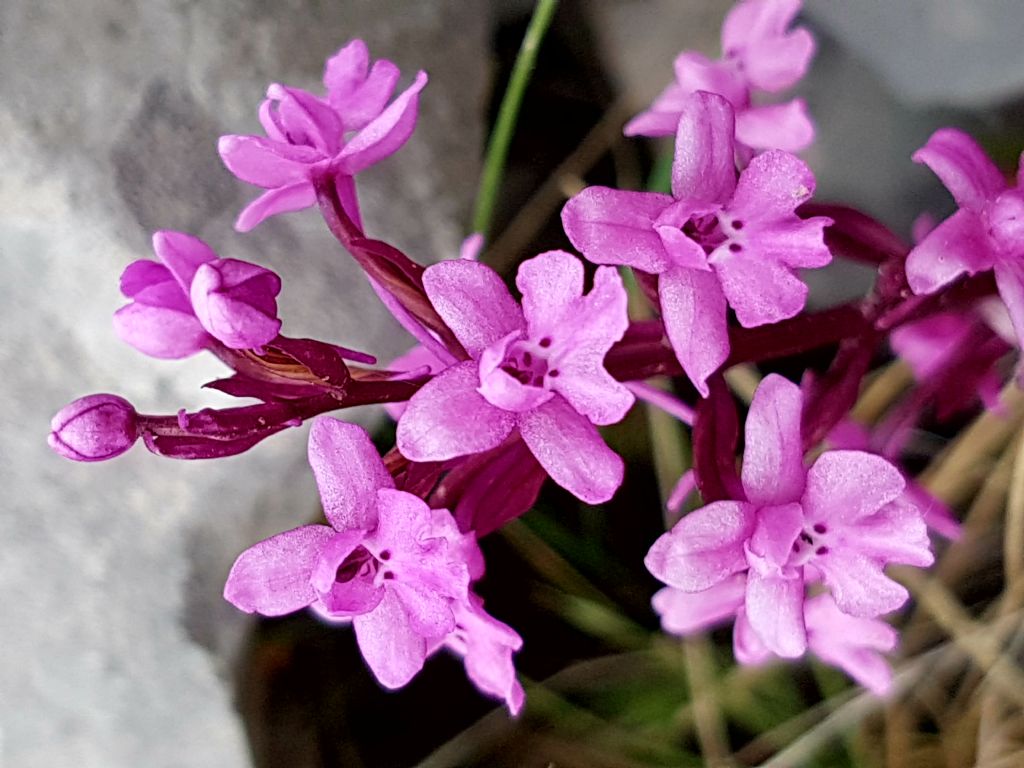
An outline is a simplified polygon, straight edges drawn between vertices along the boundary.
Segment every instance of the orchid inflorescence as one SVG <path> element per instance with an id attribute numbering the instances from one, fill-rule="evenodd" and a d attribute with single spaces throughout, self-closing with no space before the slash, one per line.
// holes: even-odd
<path id="1" fill-rule="evenodd" d="M 120 455 L 141 438 L 151 452 L 179 460 L 216 458 L 244 452 L 271 435 L 310 420 L 309 455 L 327 523 L 304 525 L 258 543 L 237 557 L 224 596 L 242 610 L 273 617 L 309 607 L 329 622 L 351 623 L 366 662 L 384 687 L 401 688 L 443 647 L 463 657 L 470 680 L 518 714 L 525 698 L 511 659 L 523 642 L 513 629 L 488 614 L 473 587 L 485 569 L 477 540 L 530 510 L 546 477 L 590 505 L 609 501 L 623 482 L 624 461 L 605 444 L 598 427 L 620 422 L 640 398 L 665 408 L 693 427 L 692 481 L 704 502 L 654 542 L 644 562 L 665 586 L 652 599 L 666 632 L 683 635 L 732 621 L 735 656 L 744 665 L 813 653 L 881 695 L 893 678 L 883 654 L 894 649 L 898 634 L 882 618 L 907 602 L 907 590 L 884 573 L 890 562 L 925 567 L 933 562 L 928 529 L 955 538 L 959 524 L 898 464 L 907 432 L 928 412 L 942 419 L 979 403 L 996 408 L 1006 357 L 1024 334 L 1024 191 L 1009 185 L 977 144 L 960 130 L 941 129 L 913 157 L 936 173 L 961 207 L 937 227 L 922 219 L 912 249 L 872 218 L 847 207 L 813 204 L 814 174 L 794 153 L 812 143 L 815 130 L 802 100 L 764 105 L 760 94 L 788 89 L 806 73 L 815 45 L 807 29 L 791 28 L 800 0 L 742 0 L 725 20 L 720 61 L 686 51 L 676 61 L 676 81 L 625 128 L 628 135 L 675 135 L 670 194 L 587 187 L 566 202 L 561 218 L 569 241 L 595 269 L 567 250 L 550 251 L 522 261 L 515 279 L 518 299 L 495 271 L 477 258 L 483 238 L 471 236 L 459 257 L 426 268 L 364 231 L 355 183 L 360 172 L 398 151 L 414 131 L 425 73 L 392 100 L 401 73 L 389 60 L 370 61 L 366 44 L 354 39 L 326 62 L 323 96 L 274 83 L 258 111 L 266 136 L 224 136 L 218 146 L 225 164 L 238 178 L 266 190 L 242 211 L 235 228 L 247 232 L 269 217 L 314 206 L 417 347 L 384 369 L 371 355 L 323 341 L 283 336 L 276 301 L 282 282 L 270 269 L 219 255 L 191 234 L 163 231 L 152 238 L 156 258 L 130 263 L 120 281 L 129 303 L 113 316 L 119 337 L 145 354 L 166 359 L 210 351 L 234 372 L 205 386 L 258 404 L 147 416 L 116 395 L 93 394 L 67 405 L 53 420 L 50 446 L 68 459 L 99 462 Z M 877 350 L 886 340 L 917 376 L 918 386 L 892 419 L 869 429 L 849 415 Z M 877 282 L 866 299 L 811 313 L 799 270 L 824 267 L 837 254 L 877 266 Z M 826 371 L 806 373 L 800 385 L 772 372 L 760 381 L 746 415 L 741 468 L 735 459 L 741 420 L 723 373 L 731 368 L 836 347 Z M 381 458 L 364 429 L 322 414 L 365 404 L 385 404 L 397 421 L 397 445 Z M 623 276 L 630 273 L 658 319 L 630 320 Z M 647 385 L 647 379 L 675 376 L 682 399 Z"/>

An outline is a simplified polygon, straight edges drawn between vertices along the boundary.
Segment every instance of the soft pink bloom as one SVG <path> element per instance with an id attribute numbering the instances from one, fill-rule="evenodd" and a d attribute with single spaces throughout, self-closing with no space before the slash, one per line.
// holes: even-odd
<path id="1" fill-rule="evenodd" d="M 140 260 L 129 265 L 121 277 L 121 292 L 133 302 L 114 313 L 114 328 L 122 340 L 146 354 L 159 358 L 183 358 L 205 349 L 213 338 L 231 349 L 247 349 L 260 347 L 277 337 L 281 325 L 277 312 L 276 298 L 281 288 L 280 278 L 273 272 L 257 265 L 233 259 L 222 259 L 202 240 L 180 232 L 160 231 L 153 235 L 153 249 L 160 261 Z"/>
<path id="2" fill-rule="evenodd" d="M 661 136 L 674 134 L 688 97 L 697 91 L 716 93 L 729 100 L 736 113 L 735 131 L 738 144 L 756 149 L 781 149 L 794 152 L 802 150 L 814 140 L 814 127 L 802 98 L 780 104 L 754 105 L 751 98 L 757 91 L 778 92 L 793 86 L 806 72 L 815 47 L 813 38 L 805 28 L 787 29 L 800 9 L 801 0 L 747 0 L 736 5 L 724 21 L 721 43 L 724 56 L 715 62 L 696 52 L 682 52 L 675 61 L 675 81 L 662 92 L 647 110 L 630 121 L 625 128 L 625 135 Z"/>
<path id="3" fill-rule="evenodd" d="M 605 445 L 595 426 L 619 422 L 634 402 L 633 395 L 603 368 L 603 357 L 627 329 L 626 292 L 615 269 L 598 269 L 591 292 L 584 295 L 584 267 L 576 256 L 553 250 L 522 263 L 516 283 L 524 298 L 520 308 L 498 275 L 486 265 L 466 260 L 444 261 L 425 270 L 423 281 L 429 299 L 472 359 L 452 365 L 428 383 L 411 399 L 397 426 L 397 448 L 412 461 L 439 461 L 495 449 L 516 430 L 553 480 L 590 504 L 608 500 L 622 482 L 623 461 Z"/>
<path id="4" fill-rule="evenodd" d="M 706 380 L 728 357 L 727 306 L 732 306 L 741 325 L 753 327 L 792 317 L 804 308 L 808 290 L 795 270 L 826 265 L 832 259 L 823 241 L 823 230 L 831 221 L 823 216 L 802 220 L 794 209 L 811 197 L 816 181 L 807 166 L 793 155 L 777 150 L 758 155 L 737 179 L 734 161 L 733 109 L 724 98 L 700 91 L 687 99 L 679 122 L 672 176 L 672 195 L 589 187 L 571 199 L 563 209 L 562 221 L 570 241 L 591 261 L 601 264 L 620 264 L 658 275 L 658 293 L 666 332 L 685 372 L 703 396 L 708 392 Z"/>
<path id="5" fill-rule="evenodd" d="M 910 287 L 917 295 L 934 293 L 963 275 L 993 270 L 1000 295 L 1007 308 L 1019 343 L 1024 337 L 1024 223 L 1024 191 L 1019 184 L 1010 188 L 997 168 L 973 139 L 957 129 L 944 128 L 935 132 L 924 146 L 914 154 L 914 160 L 925 164 L 937 175 L 956 200 L 959 210 L 932 230 L 908 255 L 906 269 Z"/>
<path id="6" fill-rule="evenodd" d="M 890 562 L 927 566 L 933 561 L 921 511 L 902 497 L 906 485 L 899 471 L 885 459 L 860 451 L 831 451 L 821 454 L 809 469 L 804 467 L 800 427 L 802 396 L 798 386 L 774 374 L 766 377 L 756 392 L 747 419 L 742 485 L 746 498 L 712 503 L 692 512 L 654 543 L 645 561 L 650 572 L 670 586 L 687 593 L 703 593 L 730 580 L 728 595 L 735 604 L 739 575 L 745 574 L 742 611 L 756 640 L 774 655 L 791 658 L 804 654 L 808 643 L 804 614 L 807 583 L 822 580 L 844 614 L 867 619 L 898 609 L 909 596 L 903 587 L 885 576 L 883 569 Z M 702 595 L 685 606 L 693 615 L 678 619 L 683 608 L 663 605 L 676 616 L 674 622 L 699 626 L 716 621 L 725 597 Z"/>
<path id="7" fill-rule="evenodd" d="M 334 175 L 341 201 L 350 217 L 360 224 L 352 176 L 398 151 L 411 136 L 417 119 L 419 94 L 427 82 L 427 75 L 421 71 L 409 87 L 388 104 L 401 75 L 395 63 L 380 59 L 371 66 L 366 43 L 356 38 L 327 61 L 323 76 L 326 97 L 274 83 L 268 87 L 267 98 L 259 107 L 259 119 L 267 137 L 230 135 L 220 138 L 219 152 L 227 168 L 242 180 L 268 190 L 242 210 L 235 228 L 247 232 L 269 216 L 313 206 L 316 196 L 311 179 L 316 172 Z"/>
<path id="8" fill-rule="evenodd" d="M 364 429 L 329 418 L 319 418 L 310 432 L 309 455 L 329 525 L 306 525 L 267 539 L 244 552 L 233 566 L 225 587 L 225 598 L 244 611 L 277 617 L 311 605 L 326 616 L 351 619 L 364 658 L 381 684 L 391 689 L 405 685 L 422 667 L 429 652 L 456 630 L 455 605 L 468 600 L 470 579 L 480 575 L 482 564 L 473 537 L 461 535 L 447 510 L 431 510 L 419 497 L 394 489 L 394 483 Z"/>

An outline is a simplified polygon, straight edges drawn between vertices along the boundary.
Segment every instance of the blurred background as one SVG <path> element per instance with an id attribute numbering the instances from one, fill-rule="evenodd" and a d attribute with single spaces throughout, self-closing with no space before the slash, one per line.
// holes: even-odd
<path id="1" fill-rule="evenodd" d="M 757 765 L 837 711 L 847 716 L 800 765 L 888 764 L 953 727 L 919 718 L 920 707 L 901 712 L 918 742 L 878 744 L 876 709 L 840 709 L 860 701 L 840 676 L 813 665 L 772 668 L 738 677 L 729 666 L 729 634 L 687 646 L 660 635 L 648 602 L 657 585 L 642 567 L 642 556 L 663 527 L 647 421 L 641 408 L 607 437 L 630 464 L 626 484 L 612 503 L 593 509 L 548 484 L 535 511 L 483 542 L 489 574 L 480 587 L 490 611 L 523 634 L 518 666 L 528 684 L 529 708 L 517 724 L 471 689 L 457 660 L 436 656 L 408 689 L 385 694 L 367 673 L 350 632 L 301 616 L 257 623 L 221 600 L 222 583 L 236 555 L 257 540 L 319 515 L 302 429 L 282 434 L 240 457 L 209 463 L 173 463 L 136 450 L 106 465 L 78 465 L 56 457 L 44 445 L 49 419 L 67 401 L 90 392 L 118 392 L 150 414 L 229 402 L 198 387 L 220 373 L 215 360 L 153 361 L 118 342 L 109 317 L 121 303 L 116 278 L 131 260 L 147 257 L 153 229 L 181 229 L 203 237 L 220 253 L 265 264 L 282 273 L 285 333 L 334 341 L 388 359 L 410 346 L 312 211 L 272 219 L 249 236 L 234 234 L 230 223 L 253 193 L 220 165 L 215 144 L 221 134 L 258 132 L 255 109 L 269 81 L 317 89 L 323 60 L 352 37 L 366 38 L 373 55 L 397 61 L 407 82 L 418 67 L 430 73 L 415 137 L 402 152 L 359 178 L 368 229 L 424 263 L 454 256 L 468 228 L 484 142 L 532 9 L 532 2 L 473 0 L 73 0 L 58 4 L 6 0 L 0 7 L 0 359 L 4 408 L 0 415 L 0 542 L 0 766 L 13 768 L 165 766 L 700 766 L 702 691 L 714 689 L 724 712 L 725 765 Z M 816 33 L 820 47 L 810 75 L 799 88 L 818 124 L 818 142 L 804 155 L 819 178 L 817 199 L 861 206 L 907 237 L 912 219 L 925 209 L 944 216 L 953 206 L 936 179 L 908 158 L 942 124 L 970 129 L 1009 171 L 1023 143 L 1024 15 L 1017 0 L 907 0 L 897 3 L 808 0 L 802 21 Z M 587 183 L 643 187 L 665 146 L 621 137 L 621 126 L 669 82 L 674 54 L 686 47 L 718 55 L 718 28 L 731 3 L 717 0 L 562 0 L 523 106 L 486 261 L 507 275 L 538 250 L 567 246 L 556 217 L 565 198 Z M 872 275 L 841 262 L 813 277 L 813 302 L 819 306 L 862 294 Z M 1000 563 L 983 539 L 970 584 L 972 600 L 983 601 Z M 967 762 L 918 762 L 914 765 L 972 765 L 979 726 L 963 734 Z M 377 412 L 355 414 L 389 445 L 389 426 Z M 924 628 L 915 642 L 922 655 L 938 641 Z"/>

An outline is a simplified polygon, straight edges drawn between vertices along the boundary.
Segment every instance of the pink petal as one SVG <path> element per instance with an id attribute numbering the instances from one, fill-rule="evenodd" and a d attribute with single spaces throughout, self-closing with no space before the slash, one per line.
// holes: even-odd
<path id="1" fill-rule="evenodd" d="M 463 260 L 450 260 L 431 266 L 424 272 L 423 283 L 428 297 L 436 310 L 469 354 L 476 359 L 488 347 L 514 331 L 523 329 L 525 325 L 522 312 L 501 279 L 494 270 L 480 263 Z"/>
<path id="2" fill-rule="evenodd" d="M 540 407 L 520 415 L 519 426 L 523 439 L 540 464 L 556 483 L 591 505 L 608 501 L 621 485 L 624 469 L 622 459 L 607 446 L 596 429 L 587 418 L 579 414 L 560 396 L 556 396 Z"/>
<path id="3" fill-rule="evenodd" d="M 208 335 L 194 315 L 168 308 L 154 307 L 133 303 L 118 310 L 113 317 L 114 328 L 119 338 L 131 346 L 147 355 L 161 359 L 180 359 L 197 353 L 205 349 L 210 340 Z"/>
<path id="4" fill-rule="evenodd" d="M 285 532 L 258 543 L 241 554 L 232 567 L 224 589 L 224 598 L 245 612 L 273 616 L 287 614 L 306 607 L 317 598 L 310 581 L 312 571 L 322 548 L 335 534 L 329 526 L 308 525 Z"/>
<path id="5" fill-rule="evenodd" d="M 740 143 L 758 149 L 775 149 L 790 152 L 798 152 L 806 148 L 815 140 L 815 126 L 808 113 L 807 106 L 803 99 L 794 99 L 786 103 L 752 107 L 736 113 L 736 137 Z"/>
<path id="6" fill-rule="evenodd" d="M 751 222 L 771 221 L 792 213 L 799 206 L 812 196 L 815 188 L 815 179 L 808 166 L 796 156 L 780 150 L 770 150 L 755 157 L 740 176 L 733 198 L 727 207 L 730 215 L 743 220 L 745 225 Z"/>
<path id="7" fill-rule="evenodd" d="M 336 105 L 344 124 L 345 130 L 360 130 L 366 126 L 384 110 L 400 78 L 399 68 L 392 62 L 383 59 L 375 62 L 364 84 L 345 101 Z"/>
<path id="8" fill-rule="evenodd" d="M 682 367 L 701 395 L 706 397 L 708 393 L 707 379 L 728 358 L 729 348 L 726 317 L 726 301 L 717 277 L 714 273 L 679 268 L 670 270 L 659 276 L 659 301 L 667 335 Z"/>
<path id="9" fill-rule="evenodd" d="M 839 667 L 861 684 L 877 695 L 885 695 L 891 687 L 892 670 L 879 652 L 887 652 L 894 649 L 898 640 L 897 632 L 890 625 L 878 620 L 853 617 L 842 613 L 829 595 L 820 595 L 807 601 L 805 613 L 808 635 L 808 644 L 812 652 L 827 663 Z"/>
<path id="10" fill-rule="evenodd" d="M 309 433 L 308 456 L 319 490 L 325 515 L 333 527 L 340 531 L 357 529 L 370 530 L 377 524 L 377 491 L 382 488 L 394 488 L 394 482 L 367 433 L 362 427 L 328 417 L 318 417 L 314 421 Z"/>
<path id="11" fill-rule="evenodd" d="M 721 247 L 711 254 L 711 261 L 725 297 L 731 307 L 735 310 L 737 319 L 742 326 L 748 328 L 774 323 L 795 316 L 804 308 L 809 289 L 805 283 L 788 267 L 759 252 L 753 244 L 739 252 L 732 252 L 729 247 Z"/>
<path id="12" fill-rule="evenodd" d="M 419 94 L 428 82 L 427 73 L 420 71 L 412 84 L 404 91 L 382 112 L 358 132 L 343 148 L 338 158 L 338 168 L 349 175 L 354 175 L 396 152 L 403 146 L 413 133 L 417 119 Z"/>
<path id="13" fill-rule="evenodd" d="M 360 546 L 366 531 L 355 529 L 338 532 L 322 549 L 310 580 L 319 597 L 315 605 L 319 613 L 334 619 L 354 616 L 372 611 L 384 597 L 385 590 L 383 586 L 376 583 L 371 565 L 372 556 Z M 339 580 L 339 570 L 350 565 L 345 561 L 354 555 L 359 557 L 355 565 L 360 569 Z"/>
<path id="14" fill-rule="evenodd" d="M 721 61 L 714 61 L 699 53 L 692 51 L 685 51 L 677 56 L 674 62 L 674 71 L 679 91 L 671 94 L 665 93 L 654 106 L 663 109 L 674 103 L 677 118 L 684 109 L 685 99 L 698 91 L 703 91 L 723 97 L 738 111 L 746 107 L 749 102 L 749 90 L 746 84 L 730 63 Z"/>
<path id="15" fill-rule="evenodd" d="M 277 214 L 301 210 L 316 204 L 316 194 L 311 182 L 305 180 L 289 185 L 267 191 L 248 204 L 239 215 L 235 223 L 235 229 L 240 232 L 248 232 L 266 219 Z"/>
<path id="16" fill-rule="evenodd" d="M 466 546 L 453 520 L 442 526 L 437 524 L 438 511 L 451 517 L 447 510 L 433 510 L 421 499 L 413 494 L 384 487 L 377 491 L 378 527 L 365 541 L 365 546 L 384 562 L 384 567 L 392 571 L 394 578 L 389 581 L 390 586 L 422 591 L 423 595 L 403 596 L 403 601 L 410 605 L 410 610 L 424 612 L 424 617 L 412 619 L 421 622 L 419 632 L 424 635 L 434 631 L 426 627 L 441 620 L 447 628 L 450 616 L 445 599 L 463 599 L 468 592 L 469 572 L 479 554 L 476 550 Z M 429 606 L 413 607 L 419 599 L 442 600 L 445 610 Z"/>
<path id="17" fill-rule="evenodd" d="M 743 604 L 746 586 L 746 576 L 742 573 L 736 573 L 716 585 L 699 592 L 686 592 L 669 586 L 660 590 L 652 598 L 653 609 L 659 614 L 664 631 L 679 635 L 687 635 L 711 628 L 735 616 L 736 612 Z"/>
<path id="18" fill-rule="evenodd" d="M 623 134 L 629 137 L 637 136 L 656 137 L 673 135 L 677 127 L 683 101 L 688 94 L 676 83 L 672 83 L 659 95 L 648 109 L 638 114 L 624 125 Z"/>
<path id="19" fill-rule="evenodd" d="M 733 633 L 733 650 L 736 660 L 742 665 L 760 665 L 771 659 L 773 655 L 751 626 L 744 609 L 741 605 L 737 612 Z"/>
<path id="20" fill-rule="evenodd" d="M 808 472 L 803 504 L 807 518 L 813 522 L 849 523 L 876 512 L 902 494 L 905 487 L 904 477 L 890 462 L 879 456 L 860 451 L 837 450 L 824 453 L 814 463 Z"/>
<path id="21" fill-rule="evenodd" d="M 192 307 L 199 321 L 210 334 L 232 349 L 249 349 L 259 347 L 273 340 L 280 332 L 281 322 L 276 316 L 277 308 L 275 297 L 280 292 L 281 282 L 279 277 L 271 271 L 247 262 L 231 259 L 222 259 L 215 262 L 201 265 L 193 280 L 190 293 Z"/>
<path id="22" fill-rule="evenodd" d="M 255 136 L 226 135 L 221 137 L 218 143 L 218 151 L 226 167 L 237 177 L 243 181 L 268 189 L 279 188 L 305 179 L 312 164 L 324 159 L 324 155 L 311 147 L 291 145 Z"/>
<path id="23" fill-rule="evenodd" d="M 477 453 L 496 447 L 509 435 L 515 426 L 515 416 L 490 404 L 477 391 L 479 376 L 477 364 L 471 360 L 449 368 L 426 384 L 409 402 L 397 428 L 397 446 L 402 454 L 413 461 L 441 461 L 459 456 Z"/>
<path id="24" fill-rule="evenodd" d="M 1002 175 L 980 146 L 967 134 L 955 128 L 943 128 L 936 131 L 929 139 L 925 145 L 913 154 L 913 160 L 926 165 L 936 174 L 951 193 L 960 206 L 976 213 L 980 213 L 988 201 L 993 199 L 1007 187 Z"/>
<path id="25" fill-rule="evenodd" d="M 903 496 L 873 515 L 858 520 L 855 526 L 847 531 L 848 546 L 855 549 L 861 554 L 886 563 L 893 562 L 922 567 L 930 566 L 934 561 L 922 510 L 909 501 L 907 496 Z"/>
<path id="26" fill-rule="evenodd" d="M 628 326 L 627 295 L 620 276 L 613 268 L 601 267 L 596 271 L 591 291 L 583 296 L 584 267 L 578 258 L 562 251 L 551 251 L 526 261 L 520 267 L 516 283 L 523 295 L 523 307 L 530 339 L 549 338 L 549 370 L 558 371 L 558 376 L 549 380 L 550 388 L 562 394 L 576 410 L 596 424 L 610 424 L 621 420 L 634 402 L 634 397 L 625 386 L 614 380 L 603 366 L 603 359 L 615 342 L 621 339 Z"/>
<path id="27" fill-rule="evenodd" d="M 512 654 L 521 648 L 522 640 L 512 628 L 487 614 L 479 597 L 471 594 L 468 601 L 455 602 L 455 614 L 459 629 L 445 642 L 451 649 L 463 656 L 467 673 L 471 681 L 484 693 L 503 699 L 512 716 L 516 716 L 521 710 L 525 697 L 522 686 L 517 679 Z"/>
<path id="28" fill-rule="evenodd" d="M 908 481 L 905 495 L 907 499 L 921 510 L 926 526 L 940 535 L 952 541 L 958 540 L 962 534 L 962 528 L 960 523 L 953 514 L 951 509 L 921 486 L 912 481 Z"/>
<path id="29" fill-rule="evenodd" d="M 645 566 L 655 577 L 669 585 L 688 592 L 699 592 L 719 584 L 730 576 L 748 568 L 743 546 L 754 531 L 755 509 L 751 504 L 735 501 L 720 501 L 704 506 L 686 515 L 667 533 L 662 535 L 652 546 L 645 558 Z"/>
<path id="30" fill-rule="evenodd" d="M 326 61 L 322 79 L 327 95 L 328 101 L 335 109 L 365 82 L 369 68 L 369 53 L 367 45 L 363 40 L 356 38 L 345 45 Z"/>
<path id="31" fill-rule="evenodd" d="M 803 462 L 803 450 L 800 430 L 802 407 L 802 395 L 799 387 L 778 375 L 769 373 L 757 388 L 747 416 L 745 430 L 745 446 L 742 470 L 742 484 L 749 500 L 757 505 L 776 505 L 798 501 L 803 493 L 806 473 Z"/>
<path id="32" fill-rule="evenodd" d="M 405 685 L 422 669 L 427 653 L 427 641 L 413 630 L 405 607 L 399 597 L 391 590 L 385 590 L 385 596 L 372 612 L 354 617 L 353 624 L 360 649 L 365 660 L 378 681 L 387 689 L 396 689 Z"/>
<path id="33" fill-rule="evenodd" d="M 998 290 L 1009 315 L 1017 340 L 1018 346 L 1024 344 L 1024 269 L 1021 265 L 1019 255 L 1015 254 L 1009 257 L 1001 258 L 995 265 L 995 274 Z"/>
<path id="34" fill-rule="evenodd" d="M 784 658 L 797 658 L 804 653 L 807 644 L 803 613 L 804 597 L 804 583 L 802 577 L 762 576 L 752 569 L 748 575 L 745 610 L 751 628 L 769 651 Z"/>
<path id="35" fill-rule="evenodd" d="M 610 189 L 606 187 L 588 187 L 567 202 L 561 214 L 564 229 L 571 243 L 591 262 L 601 264 L 620 264 L 656 274 L 667 268 L 669 262 L 660 238 L 654 229 L 655 220 L 673 200 L 668 195 Z"/>
<path id="36" fill-rule="evenodd" d="M 796 503 L 788 503 L 775 506 L 765 506 L 758 510 L 756 527 L 745 549 L 747 561 L 753 569 L 764 575 L 779 575 L 783 572 L 793 552 L 793 546 L 804 525 L 804 517 L 802 507 Z"/>
<path id="37" fill-rule="evenodd" d="M 333 108 L 322 99 L 307 91 L 272 83 L 267 89 L 267 98 L 277 102 L 276 113 L 271 113 L 276 124 L 292 146 L 305 145 L 316 150 L 320 159 L 335 156 L 338 152 L 342 137 L 343 127 L 339 117 Z"/>
<path id="38" fill-rule="evenodd" d="M 744 73 L 752 86 L 770 92 L 777 92 L 792 86 L 806 74 L 815 50 L 814 37 L 805 29 L 798 29 L 788 34 L 753 41 L 739 54 L 744 64 Z"/>
<path id="39" fill-rule="evenodd" d="M 722 49 L 727 53 L 740 50 L 759 41 L 783 35 L 786 29 L 800 10 L 802 0 L 746 0 L 737 4 L 730 10 L 723 23 L 721 38 Z"/>
<path id="40" fill-rule="evenodd" d="M 735 125 L 733 108 L 727 100 L 719 95 L 699 91 L 688 98 L 684 105 L 676 133 L 675 155 L 672 170 L 672 189 L 674 198 L 711 203 L 726 203 L 731 197 L 736 184 L 736 171 L 734 155 L 734 141 Z"/>
<path id="41" fill-rule="evenodd" d="M 836 547 L 827 554 L 815 558 L 814 565 L 820 572 L 826 584 L 830 589 L 840 610 L 853 616 L 872 617 L 898 610 L 906 601 L 910 595 L 903 586 L 886 577 L 879 562 L 847 547 Z"/>
<path id="42" fill-rule="evenodd" d="M 965 274 L 970 275 L 993 268 L 994 255 L 982 221 L 977 215 L 968 210 L 959 210 L 932 230 L 908 255 L 906 265 L 907 278 L 911 289 L 917 294 L 931 294 Z"/>
<path id="43" fill-rule="evenodd" d="M 183 292 L 187 295 L 194 275 L 200 265 L 218 260 L 218 256 L 212 248 L 199 238 L 182 232 L 164 230 L 155 232 L 152 238 L 152 245 L 154 252 L 175 278 Z"/>
<path id="44" fill-rule="evenodd" d="M 169 269 L 162 264 L 146 259 L 131 262 L 121 275 L 119 286 L 121 293 L 128 298 L 134 298 L 136 294 L 149 288 L 154 285 L 162 283 L 173 282 L 180 294 L 181 290 Z"/>

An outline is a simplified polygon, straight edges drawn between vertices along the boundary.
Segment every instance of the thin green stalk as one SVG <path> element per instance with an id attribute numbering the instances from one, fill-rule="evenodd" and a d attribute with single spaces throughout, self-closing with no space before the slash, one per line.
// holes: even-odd
<path id="1" fill-rule="evenodd" d="M 558 0 L 539 0 L 536 6 L 516 59 L 494 128 L 489 140 L 473 218 L 473 231 L 488 236 L 499 191 L 503 176 L 509 147 L 516 125 L 524 94 L 535 66 L 538 50 L 551 22 L 558 5 Z"/>

